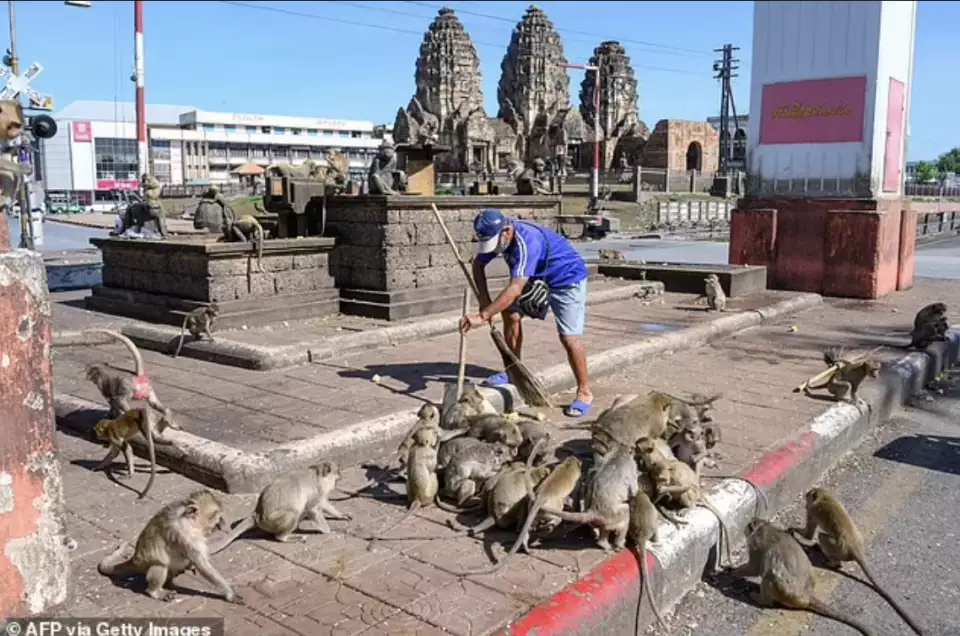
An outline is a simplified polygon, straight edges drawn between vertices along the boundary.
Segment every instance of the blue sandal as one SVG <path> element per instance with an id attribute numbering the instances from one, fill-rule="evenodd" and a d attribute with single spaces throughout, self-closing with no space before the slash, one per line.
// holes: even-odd
<path id="1" fill-rule="evenodd" d="M 593 404 L 586 403 L 579 399 L 576 399 L 564 409 L 564 415 L 573 418 L 580 418 L 588 414 Z"/>
<path id="2" fill-rule="evenodd" d="M 487 386 L 499 386 L 509 384 L 510 380 L 508 376 L 505 372 L 498 372 L 485 380 L 483 384 Z"/>

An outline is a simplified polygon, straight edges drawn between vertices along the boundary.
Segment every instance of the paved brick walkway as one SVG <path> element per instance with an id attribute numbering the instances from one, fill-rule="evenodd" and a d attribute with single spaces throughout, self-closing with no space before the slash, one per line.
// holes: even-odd
<path id="1" fill-rule="evenodd" d="M 175 474 L 161 474 L 147 503 L 135 504 L 135 494 L 86 468 L 104 452 L 91 443 L 61 434 L 68 530 L 79 546 L 73 554 L 73 597 L 66 610 L 75 616 L 224 616 L 231 636 L 300 634 L 314 636 L 454 634 L 476 636 L 493 632 L 591 569 L 605 557 L 583 531 L 570 534 L 563 542 L 533 549 L 533 555 L 517 555 L 501 574 L 459 580 L 451 571 L 485 565 L 493 542 L 513 540 L 510 533 L 492 533 L 480 540 L 463 537 L 442 541 L 417 540 L 381 543 L 370 553 L 361 537 L 385 528 L 403 513 L 400 506 L 378 501 L 356 500 L 337 505 L 354 516 L 353 522 L 331 522 L 334 535 L 311 534 L 303 544 L 281 544 L 264 538 L 242 539 L 213 560 L 247 602 L 242 608 L 208 596 L 209 584 L 190 575 L 177 579 L 182 593 L 177 601 L 166 605 L 145 597 L 138 588 L 120 589 L 96 573 L 96 562 L 122 538 L 131 541 L 159 505 L 196 488 L 193 483 Z M 793 386 L 822 367 L 819 351 L 829 345 L 869 348 L 881 344 L 901 344 L 914 312 L 925 303 L 958 297 L 960 283 L 920 282 L 915 289 L 877 303 L 840 301 L 742 333 L 702 349 L 628 368 L 597 383 L 598 408 L 607 405 L 616 394 L 656 387 L 671 390 L 723 391 L 714 419 L 723 427 L 719 475 L 741 470 L 761 453 L 785 438 L 829 404 L 790 392 Z M 443 524 L 450 515 L 430 508 L 417 514 L 396 531 L 397 536 L 450 536 Z M 249 513 L 255 496 L 223 496 L 231 520 Z M 359 484 L 365 479 L 358 468 L 345 469 L 344 486 Z M 897 357 L 904 352 L 887 348 L 882 355 Z M 584 437 L 583 433 L 567 431 L 560 436 Z M 134 484 L 140 488 L 145 477 L 139 475 Z"/>
<path id="2" fill-rule="evenodd" d="M 228 367 L 183 357 L 176 359 L 154 351 L 143 351 L 143 356 L 162 402 L 174 410 L 187 429 L 200 436 L 249 451 L 265 450 L 278 443 L 298 440 L 369 419 L 418 406 L 425 399 L 440 401 L 444 385 L 456 378 L 459 335 L 451 334 L 420 342 L 409 342 L 384 350 L 371 351 L 276 372 L 261 372 Z M 584 342 L 589 354 L 717 317 L 691 305 L 692 296 L 667 294 L 645 305 L 635 298 L 591 306 Z M 54 349 L 55 389 L 58 395 L 70 395 L 102 403 L 94 386 L 83 379 L 83 366 L 95 362 L 109 362 L 130 369 L 130 356 L 120 345 Z M 551 317 L 542 322 L 529 320 L 525 326 L 524 361 L 532 370 L 543 369 L 566 360 Z M 467 375 L 481 380 L 500 369 L 500 358 L 486 333 L 480 330 L 469 338 Z M 768 295 L 731 301 L 730 310 L 772 302 Z M 371 382 L 375 374 L 383 378 L 380 387 Z"/>

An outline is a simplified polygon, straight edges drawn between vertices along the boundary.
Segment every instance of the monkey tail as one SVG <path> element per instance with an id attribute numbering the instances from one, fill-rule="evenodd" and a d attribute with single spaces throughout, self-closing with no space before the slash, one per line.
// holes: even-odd
<path id="1" fill-rule="evenodd" d="M 264 274 L 264 270 L 262 264 L 263 247 L 264 237 L 264 231 L 261 225 L 255 219 L 255 231 L 257 246 L 257 255 L 258 271 Z"/>
<path id="2" fill-rule="evenodd" d="M 665 631 L 668 629 L 658 607 L 657 603 L 654 598 L 650 583 L 650 572 L 646 560 L 647 552 L 645 546 L 637 546 L 637 550 L 636 555 L 639 562 L 639 567 L 641 575 L 641 597 L 638 601 L 637 616 L 637 629 L 639 634 L 640 624 L 640 613 L 642 606 L 642 596 L 646 596 L 656 619 L 661 628 Z"/>
<path id="3" fill-rule="evenodd" d="M 134 343 L 127 337 L 118 331 L 100 328 L 93 328 L 85 330 L 85 332 L 106 334 L 113 338 L 125 346 L 134 358 L 135 364 L 135 372 L 137 376 L 144 375 L 144 365 L 141 353 Z"/>
<path id="4" fill-rule="evenodd" d="M 220 552 L 245 533 L 254 528 L 256 524 L 254 517 L 251 515 L 242 520 L 237 526 L 233 528 L 230 534 L 219 544 L 210 550 L 210 554 L 214 555 Z"/>
<path id="5" fill-rule="evenodd" d="M 872 571 L 864 559 L 855 556 L 855 559 L 865 574 L 874 590 L 892 607 L 918 636 L 924 636 L 923 632 L 913 619 L 889 593 L 876 582 Z"/>
<path id="6" fill-rule="evenodd" d="M 101 575 L 111 577 L 120 575 L 133 568 L 132 561 L 132 557 L 125 557 L 124 554 L 130 552 L 132 548 L 130 544 L 124 541 L 113 552 L 102 559 L 97 566 L 98 571 Z"/>
<path id="7" fill-rule="evenodd" d="M 875 636 L 874 632 L 864 624 L 855 619 L 841 615 L 816 598 L 811 598 L 808 605 L 808 609 L 813 612 L 847 625 L 858 631 L 865 636 Z"/>
<path id="8" fill-rule="evenodd" d="M 189 315 L 185 315 L 181 328 L 181 331 L 178 345 L 173 357 L 177 358 L 182 348 L 185 336 L 186 325 L 189 319 Z"/>

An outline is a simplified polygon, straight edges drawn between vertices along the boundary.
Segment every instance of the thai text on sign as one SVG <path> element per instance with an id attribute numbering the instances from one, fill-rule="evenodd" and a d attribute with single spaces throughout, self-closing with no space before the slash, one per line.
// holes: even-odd
<path id="1" fill-rule="evenodd" d="M 862 141 L 866 96 L 867 78 L 863 76 L 819 79 L 767 84 L 762 87 L 761 114 L 759 140 L 759 145 L 786 144 L 848 143 Z"/>

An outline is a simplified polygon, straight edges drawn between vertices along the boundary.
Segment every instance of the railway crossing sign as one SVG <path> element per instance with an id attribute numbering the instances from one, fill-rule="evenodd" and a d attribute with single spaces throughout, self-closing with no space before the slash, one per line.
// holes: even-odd
<path id="1" fill-rule="evenodd" d="M 0 66 L 0 77 L 7 82 L 0 94 L 0 100 L 8 100 L 16 98 L 22 92 L 28 96 L 32 108 L 40 110 L 53 110 L 53 101 L 52 96 L 41 94 L 29 86 L 30 82 L 42 72 L 43 68 L 41 64 L 34 62 L 23 75 L 17 76 L 6 66 Z"/>

